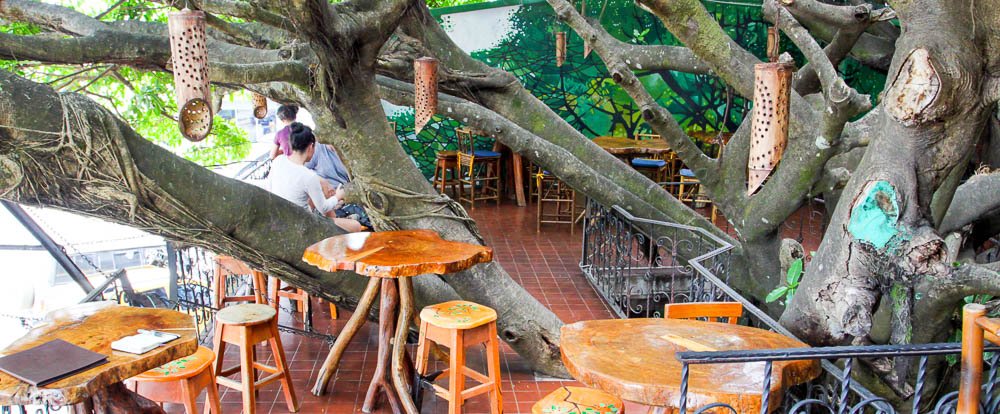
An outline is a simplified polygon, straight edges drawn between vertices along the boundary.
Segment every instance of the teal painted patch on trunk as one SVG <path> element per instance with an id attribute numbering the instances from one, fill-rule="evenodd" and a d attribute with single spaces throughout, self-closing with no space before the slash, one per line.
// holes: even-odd
<path id="1" fill-rule="evenodd" d="M 903 239 L 901 232 L 896 225 L 899 215 L 899 208 L 894 187 L 888 181 L 877 181 L 868 186 L 867 191 L 855 204 L 852 210 L 847 229 L 855 239 L 869 243 L 879 250 L 883 249 L 896 238 Z"/>

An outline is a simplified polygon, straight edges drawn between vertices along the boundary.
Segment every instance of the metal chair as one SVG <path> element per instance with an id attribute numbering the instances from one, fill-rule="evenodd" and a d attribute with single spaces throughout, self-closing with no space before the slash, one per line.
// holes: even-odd
<path id="1" fill-rule="evenodd" d="M 982 388 L 984 343 L 984 339 L 996 344 L 1000 344 L 1000 337 L 996 336 L 1000 328 L 1000 320 L 986 317 L 986 306 L 976 303 L 971 303 L 963 306 L 961 369 L 958 400 L 956 414 L 975 414 L 979 412 Z"/>
<path id="2" fill-rule="evenodd" d="M 500 167 L 501 156 L 499 152 L 475 149 L 475 139 L 471 130 L 464 128 L 456 128 L 459 149 L 458 156 L 459 180 L 459 200 L 469 202 L 470 208 L 474 209 L 476 201 L 494 200 L 499 207 L 500 201 Z M 469 188 L 469 196 L 465 198 L 464 189 L 467 184 Z"/>
<path id="3" fill-rule="evenodd" d="M 738 320 L 743 314 L 743 307 L 741 303 L 737 302 L 693 302 L 691 303 L 675 303 L 666 305 L 664 311 L 664 317 L 668 319 L 704 319 L 710 322 L 720 322 L 725 318 L 727 323 L 736 324 Z"/>

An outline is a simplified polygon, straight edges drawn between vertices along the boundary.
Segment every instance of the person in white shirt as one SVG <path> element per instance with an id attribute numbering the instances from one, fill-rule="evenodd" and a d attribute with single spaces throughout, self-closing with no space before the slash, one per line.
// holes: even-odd
<path id="1" fill-rule="evenodd" d="M 326 198 L 321 183 L 322 179 L 315 172 L 304 165 L 311 159 L 315 151 L 315 138 L 310 128 L 300 123 L 296 122 L 290 125 L 290 132 L 289 142 L 291 149 L 291 156 L 278 156 L 272 163 L 268 178 L 270 182 L 271 192 L 299 206 L 316 212 L 330 218 L 340 227 L 350 232 L 362 231 L 363 227 L 357 220 L 336 217 L 336 211 L 343 203 L 344 192 L 342 188 L 338 187 L 332 196 Z"/>

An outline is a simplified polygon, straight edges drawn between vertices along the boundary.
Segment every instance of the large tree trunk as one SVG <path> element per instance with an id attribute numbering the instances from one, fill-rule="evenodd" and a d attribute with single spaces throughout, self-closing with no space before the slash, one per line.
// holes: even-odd
<path id="1" fill-rule="evenodd" d="M 948 333 L 949 316 L 966 290 L 956 288 L 972 270 L 966 266 L 951 266 L 956 255 L 949 253 L 944 236 L 935 228 L 940 219 L 935 210 L 947 209 L 955 189 L 948 176 L 962 175 L 977 140 L 981 137 L 988 113 L 980 88 L 984 79 L 983 50 L 969 30 L 976 25 L 968 1 L 910 1 L 895 7 L 904 27 L 889 74 L 890 83 L 883 97 L 880 134 L 874 139 L 843 192 L 817 254 L 808 267 L 801 286 L 781 320 L 785 326 L 813 344 L 866 343 L 871 342 L 873 315 L 880 303 L 891 307 L 892 323 L 878 337 L 887 337 L 891 343 L 938 340 Z"/>

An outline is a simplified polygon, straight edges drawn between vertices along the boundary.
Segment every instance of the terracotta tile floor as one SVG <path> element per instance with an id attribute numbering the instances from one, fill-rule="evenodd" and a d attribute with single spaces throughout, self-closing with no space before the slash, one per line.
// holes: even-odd
<path id="1" fill-rule="evenodd" d="M 565 322 L 614 317 L 586 281 L 578 266 L 581 251 L 582 237 L 580 226 L 572 235 L 567 225 L 546 225 L 540 234 L 535 231 L 535 205 L 521 208 L 508 204 L 496 207 L 491 204 L 477 207 L 471 214 L 477 221 L 488 245 L 495 249 L 495 258 L 514 279 Z M 369 380 L 375 368 L 376 328 L 370 321 L 350 345 L 344 356 L 340 367 L 329 387 L 330 393 L 321 397 L 312 396 L 310 389 L 329 348 L 322 340 L 282 333 L 282 340 L 289 359 L 294 388 L 300 404 L 299 413 L 360 413 Z M 532 404 L 559 386 L 575 383 L 567 381 L 537 379 L 523 360 L 503 343 L 501 350 L 503 405 L 505 413 L 530 413 Z M 289 412 L 277 382 L 261 389 L 256 406 L 259 414 Z M 327 307 L 315 305 L 314 322 L 319 330 L 337 334 L 350 315 L 349 310 L 342 309 L 338 320 L 330 322 Z M 239 413 L 242 405 L 240 393 L 221 387 L 223 413 Z M 423 413 L 447 413 L 447 407 L 441 399 L 425 392 Z M 465 413 L 488 413 L 488 403 L 485 394 L 466 403 Z M 485 366 L 482 352 L 470 348 L 468 365 L 482 371 Z M 226 366 L 234 364 L 239 353 L 232 346 L 226 354 Z M 627 403 L 626 411 L 636 413 L 645 412 L 645 407 Z M 384 397 L 374 413 L 390 413 Z M 806 236 L 807 249 L 814 249 L 819 239 Z M 786 236 L 795 238 L 798 224 L 786 228 Z M 181 406 L 167 405 L 168 412 L 184 412 Z M 259 354 L 270 361 L 270 354 L 258 346 Z M 290 321 L 294 316 L 282 311 L 281 317 Z"/>

